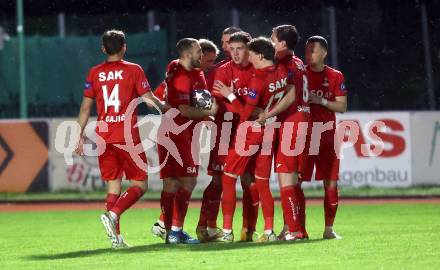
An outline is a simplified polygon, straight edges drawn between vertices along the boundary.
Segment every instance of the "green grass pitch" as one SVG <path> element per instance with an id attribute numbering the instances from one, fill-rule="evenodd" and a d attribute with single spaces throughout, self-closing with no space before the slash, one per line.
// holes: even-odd
<path id="1" fill-rule="evenodd" d="M 159 215 L 159 209 L 139 209 L 127 210 L 122 219 L 122 232 L 128 242 L 136 246 L 131 249 L 114 251 L 109 248 L 110 244 L 99 221 L 100 211 L 75 211 L 0 213 L 0 269 L 187 269 L 371 269 L 440 269 L 440 204 L 342 205 L 339 209 L 335 228 L 339 234 L 343 236 L 343 240 L 322 240 L 323 218 L 322 206 L 309 206 L 307 210 L 308 231 L 311 237 L 309 241 L 294 243 L 281 242 L 264 244 L 248 243 L 184 245 L 172 246 L 163 244 L 161 240 L 150 235 L 150 227 Z M 185 226 L 186 230 L 194 235 L 199 212 L 198 208 L 190 208 Z M 236 238 L 240 236 L 241 214 L 239 208 L 234 219 Z M 280 231 L 282 220 L 281 209 L 276 207 L 276 233 Z M 260 212 L 258 227 L 262 231 L 262 217 Z"/>

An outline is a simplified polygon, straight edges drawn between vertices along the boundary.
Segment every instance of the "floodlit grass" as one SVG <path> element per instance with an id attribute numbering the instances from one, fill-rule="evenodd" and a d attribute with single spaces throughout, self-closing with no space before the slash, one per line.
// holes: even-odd
<path id="1" fill-rule="evenodd" d="M 366 197 L 378 197 L 399 196 L 403 197 L 410 196 L 440 196 L 440 186 L 432 186 L 422 187 L 396 188 L 380 188 L 372 187 L 352 188 L 344 187 L 340 188 L 340 196 L 351 197 L 355 197 L 359 196 Z M 68 191 L 63 192 L 52 192 L 30 193 L 0 193 L 0 201 L 46 201 L 69 200 L 104 200 L 106 195 L 105 191 L 84 192 Z M 323 188 L 305 188 L 305 195 L 308 197 L 323 197 Z M 141 198 L 144 200 L 158 200 L 160 197 L 160 192 L 149 191 Z M 199 191 L 193 193 L 192 198 L 195 199 L 200 199 L 203 193 Z M 274 197 L 279 197 L 279 192 L 273 192 Z M 239 191 L 238 196 L 241 195 Z"/>
<path id="2" fill-rule="evenodd" d="M 0 269 L 229 269 L 377 269 L 440 269 L 440 205 L 429 204 L 346 205 L 341 204 L 335 227 L 338 233 L 343 236 L 343 240 L 322 240 L 323 220 L 323 211 L 321 206 L 310 206 L 307 210 L 308 229 L 311 239 L 307 241 L 292 243 L 279 242 L 266 244 L 248 243 L 184 245 L 172 246 L 166 245 L 159 239 L 151 236 L 150 227 L 159 215 L 159 209 L 138 209 L 128 210 L 123 216 L 121 223 L 122 232 L 128 242 L 136 246 L 131 249 L 114 251 L 109 248 L 110 244 L 99 221 L 100 211 L 23 212 L 17 213 L 0 213 Z M 199 209 L 190 208 L 185 227 L 190 234 L 195 235 L 195 227 L 198 219 Z M 282 220 L 281 209 L 276 207 L 276 233 L 280 231 Z M 241 215 L 238 209 L 236 214 L 234 227 L 237 239 L 240 229 Z M 258 228 L 262 231 L 262 219 L 260 214 Z"/>

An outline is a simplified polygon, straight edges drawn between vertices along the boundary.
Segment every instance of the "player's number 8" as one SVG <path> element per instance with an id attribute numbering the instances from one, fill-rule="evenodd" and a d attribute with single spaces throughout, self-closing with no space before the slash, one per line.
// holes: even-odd
<path id="1" fill-rule="evenodd" d="M 308 102 L 309 98 L 308 83 L 308 81 L 306 75 L 303 75 L 303 100 L 304 102 Z"/>
<path id="2" fill-rule="evenodd" d="M 110 94 L 110 97 L 108 94 L 108 89 L 106 85 L 104 85 L 102 86 L 104 102 L 105 104 L 105 113 L 107 113 L 109 105 L 110 106 L 114 106 L 114 111 L 115 113 L 119 113 L 120 100 L 119 99 L 119 84 L 115 84 L 115 85 Z"/>

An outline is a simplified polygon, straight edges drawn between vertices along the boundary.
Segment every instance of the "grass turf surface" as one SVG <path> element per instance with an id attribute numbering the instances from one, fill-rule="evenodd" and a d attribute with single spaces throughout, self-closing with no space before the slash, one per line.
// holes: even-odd
<path id="1" fill-rule="evenodd" d="M 396 197 L 427 196 L 440 196 L 440 186 L 415 186 L 417 187 L 399 188 L 389 188 L 367 187 L 354 188 L 346 187 L 339 187 L 339 193 L 341 197 Z M 104 200 L 107 192 L 103 191 L 82 192 L 76 191 L 66 191 L 64 192 L 51 192 L 29 193 L 5 193 L 0 192 L 0 202 L 5 202 L 12 201 L 16 202 L 39 201 L 47 201 L 68 200 L 72 201 L 93 200 Z M 323 188 L 305 188 L 304 191 L 307 198 L 316 197 L 322 197 L 324 193 Z M 160 200 L 160 192 L 149 191 L 141 198 L 144 200 Z M 200 191 L 194 191 L 192 197 L 194 199 L 201 199 L 204 193 Z M 275 197 L 279 197 L 279 192 L 272 192 Z M 241 194 L 239 191 L 238 193 L 239 197 Z"/>
<path id="2" fill-rule="evenodd" d="M 264 244 L 248 243 L 185 245 L 171 246 L 163 244 L 161 240 L 152 236 L 149 228 L 159 215 L 159 209 L 133 209 L 126 212 L 122 219 L 122 232 L 128 242 L 136 246 L 131 249 L 114 251 L 108 248 L 110 244 L 99 221 L 100 211 L 23 212 L 19 213 L 0 213 L 0 269 L 230 269 L 386 269 L 440 269 L 440 206 L 436 204 L 387 204 L 383 205 L 340 205 L 335 227 L 344 240 L 321 240 L 323 224 L 323 211 L 321 206 L 310 206 L 307 210 L 308 231 L 312 239 L 297 243 L 285 243 L 281 242 Z M 185 227 L 192 235 L 198 219 L 199 209 L 190 207 Z M 239 239 L 241 220 L 241 209 L 237 208 L 234 231 Z M 276 233 L 280 230 L 282 223 L 281 209 L 276 207 Z M 260 212 L 258 228 L 262 229 L 262 217 Z"/>

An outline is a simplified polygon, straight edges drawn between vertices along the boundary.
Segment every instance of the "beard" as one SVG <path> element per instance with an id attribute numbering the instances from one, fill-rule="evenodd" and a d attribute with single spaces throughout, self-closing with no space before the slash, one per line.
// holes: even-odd
<path id="1" fill-rule="evenodd" d="M 200 68 L 201 66 L 201 59 L 191 59 L 191 66 L 194 68 Z"/>

